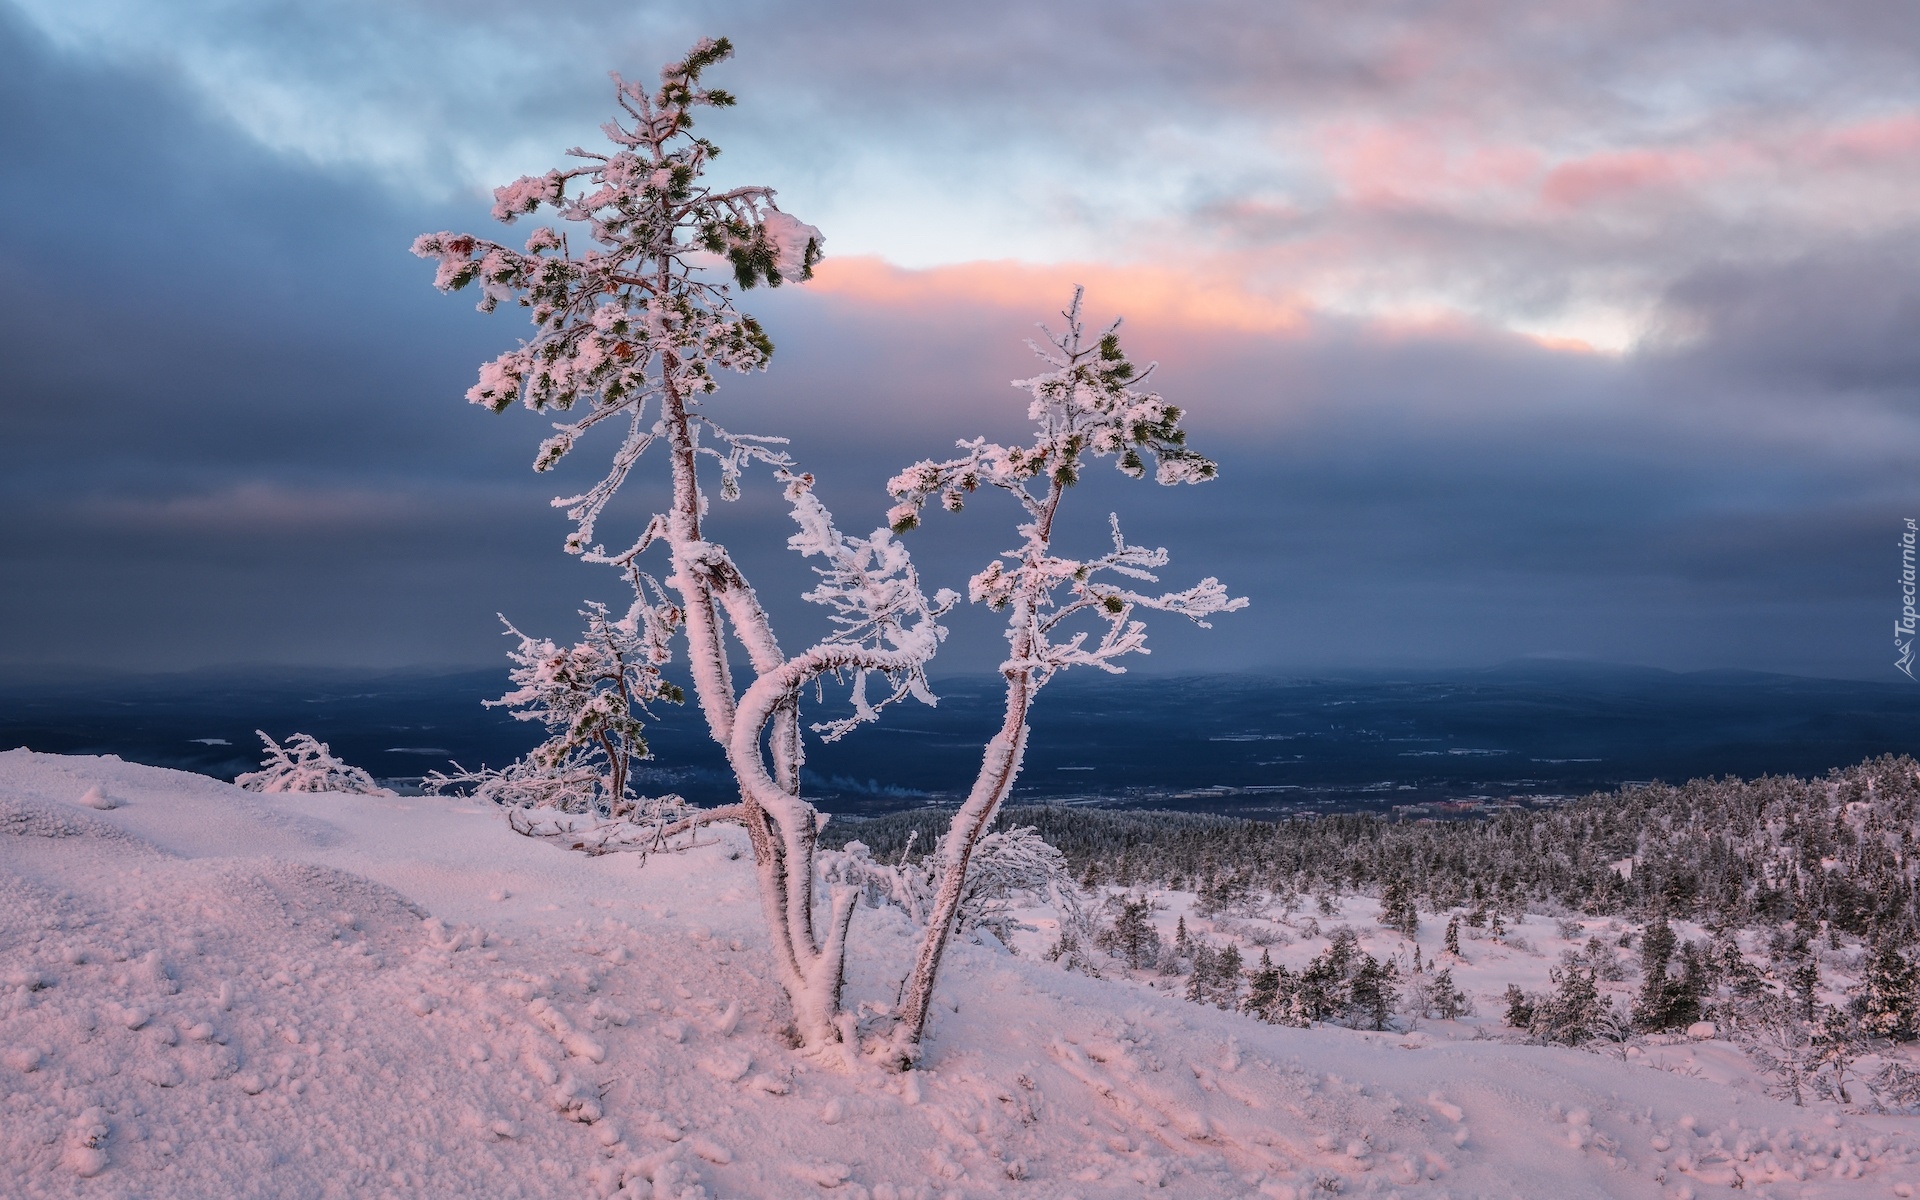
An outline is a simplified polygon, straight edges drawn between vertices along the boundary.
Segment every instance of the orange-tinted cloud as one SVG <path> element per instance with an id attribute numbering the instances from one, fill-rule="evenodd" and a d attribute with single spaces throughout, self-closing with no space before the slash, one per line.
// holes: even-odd
<path id="1" fill-rule="evenodd" d="M 1189 333 L 1304 338 L 1316 322 L 1335 318 L 1302 296 L 1279 300 L 1249 290 L 1235 275 L 1246 264 L 1224 259 L 1191 260 L 1184 269 L 1080 263 L 1039 265 L 1010 261 L 976 262 L 919 269 L 899 267 L 876 257 L 842 257 L 822 262 L 808 288 L 864 307 L 933 314 L 978 307 L 1012 310 L 1024 315 L 1065 302 L 1074 286 L 1085 286 L 1095 313 L 1121 315 L 1136 325 Z M 1455 342 L 1516 341 L 1558 354 L 1598 354 L 1596 345 L 1581 338 L 1510 330 L 1457 311 L 1429 307 L 1419 310 L 1340 318 L 1360 328 L 1367 339 L 1382 342 L 1442 341 Z"/>
<path id="2" fill-rule="evenodd" d="M 1240 281 L 1197 265 L 1184 269 L 1080 263 L 1040 265 L 1010 261 L 974 262 L 919 269 L 900 268 L 875 257 L 842 257 L 823 261 L 810 288 L 866 305 L 926 309 L 966 304 L 1031 311 L 1038 301 L 1064 304 L 1074 286 L 1084 284 L 1102 312 L 1123 313 L 1130 319 L 1177 327 L 1277 334 L 1303 331 L 1310 309 L 1299 297 L 1273 297 L 1251 291 Z"/>

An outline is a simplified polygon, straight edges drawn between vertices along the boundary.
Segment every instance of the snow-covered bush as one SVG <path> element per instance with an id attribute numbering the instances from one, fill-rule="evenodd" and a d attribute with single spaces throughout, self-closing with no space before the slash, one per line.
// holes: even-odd
<path id="1" fill-rule="evenodd" d="M 636 802 L 629 792 L 632 762 L 649 757 L 640 716 L 654 700 L 682 701 L 681 689 L 663 680 L 659 668 L 672 657 L 667 643 L 678 624 L 678 612 L 664 596 L 654 596 L 652 604 L 642 595 L 621 620 L 610 619 L 606 606 L 591 601 L 581 613 L 588 625 L 583 639 L 568 647 L 522 633 L 503 617 L 502 622 L 519 643 L 511 653 L 513 690 L 486 706 L 508 708 L 517 720 L 542 722 L 550 738 L 504 770 L 432 774 L 426 782 L 431 791 L 466 789 L 476 797 L 518 807 L 552 807 L 571 812 L 593 811 L 610 818 L 635 812 Z"/>
<path id="2" fill-rule="evenodd" d="M 327 792 L 391 797 L 395 793 L 379 786 L 366 770 L 348 765 L 333 755 L 328 745 L 305 733 L 294 733 L 282 746 L 263 731 L 257 731 L 267 750 L 261 770 L 236 776 L 235 783 L 243 789 L 266 793 Z"/>
<path id="3" fill-rule="evenodd" d="M 455 762 L 453 772 L 431 771 L 422 778 L 422 790 L 429 794 L 455 794 L 507 808 L 549 808 L 567 812 L 584 811 L 601 786 L 603 774 L 599 767 L 589 762 L 564 771 L 547 767 L 525 756 L 501 768 L 465 769 Z"/>
<path id="4" fill-rule="evenodd" d="M 1578 1046 L 1597 1040 L 1616 1042 L 1624 1040 L 1632 1030 L 1627 1016 L 1600 995 L 1593 972 L 1574 951 L 1567 951 L 1560 964 L 1548 971 L 1552 989 L 1544 993 L 1527 993 L 1510 983 L 1504 996 L 1506 1025 L 1523 1031 L 1529 1039 L 1544 1044 Z"/>
<path id="5" fill-rule="evenodd" d="M 1060 918 L 1062 934 L 1076 940 L 1090 937 L 1092 931 L 1081 894 L 1066 869 L 1064 856 L 1028 826 L 988 834 L 978 846 L 959 909 L 956 932 L 965 935 L 984 929 L 1006 944 L 1018 926 L 1012 913 L 1021 901 L 1051 904 Z M 871 903 L 888 902 L 900 907 L 915 925 L 924 926 L 932 914 L 941 844 L 917 863 L 903 858 L 891 866 L 875 862 L 865 844 L 854 840 L 838 851 L 818 851 L 824 879 L 861 888 Z"/>

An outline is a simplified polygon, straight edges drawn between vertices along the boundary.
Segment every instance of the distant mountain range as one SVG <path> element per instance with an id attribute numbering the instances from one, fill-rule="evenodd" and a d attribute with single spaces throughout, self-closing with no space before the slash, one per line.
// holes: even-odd
<path id="1" fill-rule="evenodd" d="M 1816 774 L 1879 754 L 1920 752 L 1920 687 L 1728 671 L 1686 673 L 1529 659 L 1485 670 L 1281 676 L 1061 678 L 1043 690 L 1032 716 L 1033 734 L 1016 800 L 1265 815 L 1302 811 L 1384 810 L 1395 805 L 1479 796 L 1531 800 L 1588 793 L 1632 781 L 1773 773 Z M 504 671 L 430 674 L 263 670 L 146 677 L 0 680 L 0 745 L 63 753 L 114 753 L 128 760 L 229 778 L 259 761 L 257 730 L 313 733 L 346 759 L 386 779 L 407 780 L 449 763 L 502 765 L 538 741 L 538 730 L 480 702 L 504 690 Z M 983 743 L 1001 719 L 998 678 L 939 680 L 940 707 L 904 704 L 839 744 L 809 746 L 808 789 L 831 810 L 873 814 L 957 799 L 967 791 Z M 728 779 L 697 712 L 667 706 L 647 735 L 657 755 L 640 784 L 709 804 L 729 798 Z"/>

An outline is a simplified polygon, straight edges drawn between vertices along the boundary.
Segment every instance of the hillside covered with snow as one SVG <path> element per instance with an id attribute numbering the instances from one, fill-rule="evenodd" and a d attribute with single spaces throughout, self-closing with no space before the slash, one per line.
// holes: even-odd
<path id="1" fill-rule="evenodd" d="M 898 1075 L 861 1060 L 820 1061 L 793 1050 L 782 991 L 772 980 L 745 837 L 722 827 L 682 854 L 586 856 L 512 833 L 494 807 L 449 798 L 250 793 L 197 775 L 19 750 L 0 755 L 0 1179 L 8 1196 L 663 1196 L 759 1197 L 1130 1196 L 1700 1196 L 1735 1188 L 1759 1197 L 1911 1195 L 1920 1184 L 1920 1142 L 1910 1120 L 1795 1107 L 1767 1097 L 1720 1043 L 1680 1043 L 1628 1058 L 1490 1039 L 1496 966 L 1537 987 L 1551 961 L 1558 924 L 1528 921 L 1517 944 L 1470 944 L 1460 974 L 1481 1016 L 1382 1033 L 1269 1025 L 1187 1001 L 1117 970 L 1097 980 L 995 945 L 957 944 L 943 978 L 923 1069 Z M 914 942 L 897 909 L 859 908 L 849 1007 L 891 1004 Z M 1391 937 L 1361 911 L 1320 918 Z M 1304 958 L 1305 948 L 1275 944 L 1275 959 Z"/>

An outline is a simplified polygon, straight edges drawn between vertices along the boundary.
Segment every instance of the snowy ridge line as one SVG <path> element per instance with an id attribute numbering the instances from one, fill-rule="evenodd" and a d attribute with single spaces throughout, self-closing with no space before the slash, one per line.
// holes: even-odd
<path id="1" fill-rule="evenodd" d="M 1920 1147 L 1904 1121 L 1788 1106 L 1714 1082 L 1562 1049 L 1444 1038 L 1445 1022 L 1390 1034 L 1265 1026 L 1118 979 L 1094 979 L 984 944 L 956 942 L 922 1071 L 830 1071 L 792 1048 L 783 994 L 764 977 L 765 939 L 739 832 L 684 855 L 583 857 L 513 834 L 489 811 L 457 800 L 324 794 L 249 795 L 229 786 L 105 760 L 15 753 L 0 755 L 0 796 L 74 806 L 95 785 L 122 802 L 111 810 L 81 809 L 75 828 L 112 827 L 120 837 L 0 834 L 0 1141 L 12 1193 L 32 1198 L 131 1193 L 150 1197 L 467 1194 L 790 1198 L 815 1191 L 878 1200 L 960 1197 L 1306 1196 L 1658 1196 L 1740 1181 L 1754 1196 L 1835 1198 L 1920 1183 Z M 915 942 L 911 924 L 892 907 L 859 909 L 870 949 L 851 961 L 848 1003 L 863 1012 L 885 1005 Z M 286 823 L 330 827 L 333 837 L 287 839 Z"/>

